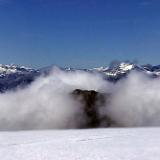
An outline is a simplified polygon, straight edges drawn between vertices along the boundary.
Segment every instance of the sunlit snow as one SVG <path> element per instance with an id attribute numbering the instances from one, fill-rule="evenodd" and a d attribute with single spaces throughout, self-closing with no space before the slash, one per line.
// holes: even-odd
<path id="1" fill-rule="evenodd" d="M 45 131 L 34 131 L 12 132 L 0 132 L 0 159 L 3 160 L 159 160 L 160 156 L 160 128 L 140 128 L 138 129 L 103 129 L 83 130 Z"/>

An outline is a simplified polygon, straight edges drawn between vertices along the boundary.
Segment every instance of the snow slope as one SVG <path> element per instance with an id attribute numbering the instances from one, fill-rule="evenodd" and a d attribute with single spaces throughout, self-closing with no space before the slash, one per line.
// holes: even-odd
<path id="1" fill-rule="evenodd" d="M 104 129 L 82 130 L 77 130 L 45 131 L 31 131 L 9 132 L 0 132 L 0 159 L 3 160 L 160 160 L 160 128 L 140 128 L 136 129 L 132 129 Z"/>

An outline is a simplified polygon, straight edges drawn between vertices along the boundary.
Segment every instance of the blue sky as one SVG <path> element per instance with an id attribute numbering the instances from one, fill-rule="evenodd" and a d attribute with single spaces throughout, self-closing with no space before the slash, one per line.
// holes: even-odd
<path id="1" fill-rule="evenodd" d="M 160 64 L 160 0 L 76 0 L 0 0 L 0 63 L 6 64 L 15 63 L 21 65 L 21 64 L 32 67 L 38 67 L 47 66 L 52 64 L 56 64 L 60 66 L 67 66 L 87 68 L 95 66 L 106 66 L 113 60 L 138 60 L 141 64 L 145 63 Z"/>

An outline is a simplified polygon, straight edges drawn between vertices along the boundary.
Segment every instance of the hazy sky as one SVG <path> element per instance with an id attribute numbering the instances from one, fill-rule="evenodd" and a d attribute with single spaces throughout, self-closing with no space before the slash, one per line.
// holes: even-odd
<path id="1" fill-rule="evenodd" d="M 113 60 L 137 60 L 141 63 L 145 63 L 160 64 L 160 0 L 78 0 L 0 0 L 0 63 L 14 63 L 34 67 L 40 67 L 52 64 L 57 64 L 61 66 L 84 67 L 89 67 L 106 65 Z"/>

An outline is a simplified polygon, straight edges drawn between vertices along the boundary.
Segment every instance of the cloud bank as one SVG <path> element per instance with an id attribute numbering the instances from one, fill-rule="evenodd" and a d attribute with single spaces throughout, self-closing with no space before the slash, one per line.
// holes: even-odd
<path id="1" fill-rule="evenodd" d="M 78 88 L 83 89 L 91 90 L 92 89 L 97 91 L 101 90 L 108 90 L 107 87 L 109 86 L 98 74 L 94 74 L 88 73 L 82 71 L 70 72 L 64 72 L 57 68 L 54 68 L 52 72 L 51 72 L 49 76 L 43 76 L 39 78 L 31 84 L 28 88 L 22 89 L 18 89 L 17 91 L 7 92 L 3 94 L 0 94 L 0 130 L 17 130 L 28 129 L 26 130 L 35 129 L 57 129 L 74 128 L 78 128 L 80 123 L 81 125 L 85 119 L 82 108 L 82 104 L 75 100 L 71 94 L 73 90 Z"/>
<path id="2" fill-rule="evenodd" d="M 127 127 L 150 126 L 160 126 L 160 79 L 158 78 L 153 79 L 142 73 L 136 72 L 132 72 L 125 78 L 113 84 L 103 79 L 102 75 L 95 73 L 88 73 L 83 71 L 65 72 L 55 67 L 48 76 L 42 76 L 35 80 L 31 85 L 26 88 L 0 94 L 0 130 L 14 130 L 59 129 L 64 129 L 79 128 L 81 124 L 85 123 L 86 119 L 82 104 L 74 98 L 71 94 L 75 89 L 92 90 L 105 94 L 110 92 L 111 96 L 108 102 L 101 107 L 97 103 L 97 111 L 100 117 L 106 116 L 110 118 L 116 123 L 118 127 Z"/>
<path id="3" fill-rule="evenodd" d="M 131 127 L 142 126 L 160 126 L 160 79 L 158 78 L 153 79 L 142 73 L 136 72 L 131 72 L 127 78 L 120 81 L 115 85 L 113 96 L 110 104 L 108 108 L 106 108 L 106 114 L 108 114 L 121 126 Z"/>

